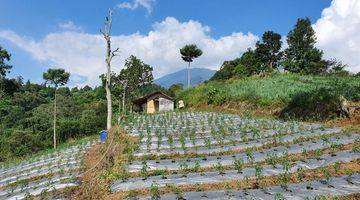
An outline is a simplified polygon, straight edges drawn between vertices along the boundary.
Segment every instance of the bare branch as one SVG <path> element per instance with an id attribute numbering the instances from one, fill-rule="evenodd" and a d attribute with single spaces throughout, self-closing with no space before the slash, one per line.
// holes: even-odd
<path id="1" fill-rule="evenodd" d="M 117 49 L 113 50 L 115 51 L 112 51 L 110 59 L 111 61 L 113 57 L 118 56 L 119 56 L 120 51 L 118 47 Z"/>

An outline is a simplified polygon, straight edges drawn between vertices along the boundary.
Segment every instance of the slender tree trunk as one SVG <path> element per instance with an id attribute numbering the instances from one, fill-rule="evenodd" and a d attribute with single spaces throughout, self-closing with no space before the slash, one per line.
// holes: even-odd
<path id="1" fill-rule="evenodd" d="M 56 93 L 57 89 L 55 86 L 54 102 L 54 112 L 53 127 L 53 142 L 54 148 L 55 150 L 57 146 L 56 133 L 56 121 L 57 111 L 57 107 L 56 100 L 57 102 Z"/>
<path id="2" fill-rule="evenodd" d="M 188 62 L 188 76 L 187 83 L 187 87 L 190 88 L 190 62 Z"/>
<path id="3" fill-rule="evenodd" d="M 122 100 L 122 110 L 124 115 L 126 111 L 125 108 L 125 97 L 126 93 L 125 88 L 124 88 Z"/>

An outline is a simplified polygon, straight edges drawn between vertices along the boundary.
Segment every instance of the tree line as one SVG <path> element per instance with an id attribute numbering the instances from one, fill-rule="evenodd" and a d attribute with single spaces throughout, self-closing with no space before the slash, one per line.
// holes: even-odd
<path id="1" fill-rule="evenodd" d="M 288 46 L 282 51 L 282 46 L 281 35 L 272 31 L 266 31 L 262 36 L 261 40 L 257 42 L 254 49 L 250 48 L 245 52 L 240 57 L 230 61 L 225 61 L 221 66 L 219 71 L 215 73 L 211 80 L 224 80 L 232 78 L 238 78 L 256 75 L 264 76 L 265 74 L 282 70 L 286 72 L 305 74 L 320 75 L 328 74 L 349 75 L 345 68 L 347 66 L 334 59 L 332 60 L 327 60 L 323 59 L 323 51 L 315 47 L 316 41 L 315 31 L 314 31 L 308 18 L 300 18 L 297 21 L 293 29 L 288 33 L 286 41 Z"/>

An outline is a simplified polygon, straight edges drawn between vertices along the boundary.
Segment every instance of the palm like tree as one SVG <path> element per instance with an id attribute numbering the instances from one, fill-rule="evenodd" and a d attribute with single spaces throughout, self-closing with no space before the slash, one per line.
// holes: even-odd
<path id="1" fill-rule="evenodd" d="M 202 55 L 202 50 L 198 48 L 195 44 L 191 44 L 189 45 L 185 45 L 182 49 L 181 47 L 180 52 L 182 59 L 186 62 L 188 62 L 188 70 L 187 83 L 188 89 L 190 86 L 190 64 L 193 60 L 193 59 L 198 57 Z"/>
<path id="2" fill-rule="evenodd" d="M 63 69 L 48 69 L 43 75 L 43 79 L 49 84 L 54 85 L 55 89 L 54 94 L 54 107 L 53 130 L 53 140 L 54 150 L 56 147 L 56 113 L 57 107 L 56 96 L 57 88 L 64 85 L 69 81 L 70 73 L 67 72 Z"/>

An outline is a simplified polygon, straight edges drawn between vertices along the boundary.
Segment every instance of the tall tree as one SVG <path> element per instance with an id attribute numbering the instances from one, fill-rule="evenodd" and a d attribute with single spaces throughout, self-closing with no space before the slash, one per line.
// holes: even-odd
<path id="1" fill-rule="evenodd" d="M 112 125 L 111 123 L 112 121 L 112 109 L 111 88 L 111 62 L 114 57 L 118 55 L 119 49 L 113 50 L 111 48 L 111 38 L 112 18 L 112 11 L 113 10 L 109 9 L 108 14 L 108 16 L 106 17 L 103 30 L 100 30 L 106 42 L 106 58 L 105 60 L 107 69 L 106 74 L 106 82 L 105 86 L 107 103 L 107 130 L 111 129 Z"/>
<path id="2" fill-rule="evenodd" d="M 255 51 L 257 56 L 258 56 L 262 63 L 262 70 L 271 71 L 275 68 L 279 67 L 278 66 L 278 62 L 280 61 L 282 54 L 280 51 L 282 42 L 281 41 L 281 35 L 272 31 L 268 31 L 264 33 L 262 37 L 262 41 L 258 41 L 256 44 L 256 48 Z"/>
<path id="3" fill-rule="evenodd" d="M 202 50 L 198 48 L 195 44 L 191 44 L 189 45 L 185 45 L 182 49 L 181 47 L 180 52 L 182 59 L 186 62 L 188 62 L 188 69 L 187 86 L 189 89 L 190 85 L 190 63 L 193 62 L 193 59 L 198 57 L 202 55 Z"/>
<path id="4" fill-rule="evenodd" d="M 54 85 L 55 89 L 54 96 L 54 109 L 53 116 L 54 114 L 53 125 L 53 144 L 55 149 L 56 147 L 56 123 L 57 104 L 56 100 L 57 100 L 56 96 L 57 88 L 60 86 L 64 85 L 68 82 L 70 75 L 71 74 L 67 72 L 66 73 L 64 69 L 48 69 L 43 75 L 43 79 L 49 84 Z"/>
<path id="5" fill-rule="evenodd" d="M 119 84 L 123 86 L 123 92 L 122 96 L 123 100 L 123 108 L 125 105 L 125 96 L 128 96 L 128 99 L 131 99 L 139 95 L 139 89 L 143 87 L 152 83 L 153 81 L 153 75 L 152 73 L 153 69 L 150 65 L 146 64 L 141 60 L 132 54 L 130 57 L 126 59 L 124 67 L 120 72 L 117 80 Z"/>
<path id="6" fill-rule="evenodd" d="M 255 51 L 249 48 L 248 50 L 241 55 L 241 57 L 235 59 L 230 61 L 224 61 L 224 62 L 220 68 L 213 76 L 210 80 L 226 80 L 235 77 L 239 78 L 259 74 L 260 72 L 261 67 L 262 63 L 261 61 L 255 52 Z"/>
<path id="7" fill-rule="evenodd" d="M 249 48 L 246 52 L 244 52 L 240 58 L 240 59 L 237 60 L 237 64 L 234 69 L 233 72 L 233 76 L 238 77 L 246 77 L 254 75 L 259 74 L 261 70 L 261 67 L 263 64 L 261 60 L 255 51 Z"/>
<path id="8" fill-rule="evenodd" d="M 5 75 L 6 77 L 6 75 L 12 67 L 12 66 L 6 63 L 6 62 L 10 61 L 10 59 L 11 55 L 4 49 L 0 46 L 0 99 L 2 99 L 3 95 L 5 95 L 6 91 L 5 93 L 6 87 L 5 89 L 6 83 Z"/>
<path id="9" fill-rule="evenodd" d="M 11 61 L 10 60 L 11 55 L 4 49 L 0 46 L 0 79 L 5 77 L 6 75 L 12 67 L 12 66 L 6 63 L 7 61 Z"/>
<path id="10" fill-rule="evenodd" d="M 308 18 L 303 19 L 298 19 L 294 29 L 289 32 L 287 38 L 288 48 L 284 52 L 284 60 L 282 64 L 285 70 L 296 73 L 313 74 L 320 74 L 325 73 L 328 67 L 328 62 L 322 59 L 323 52 L 315 47 L 316 39 L 315 33 Z"/>

